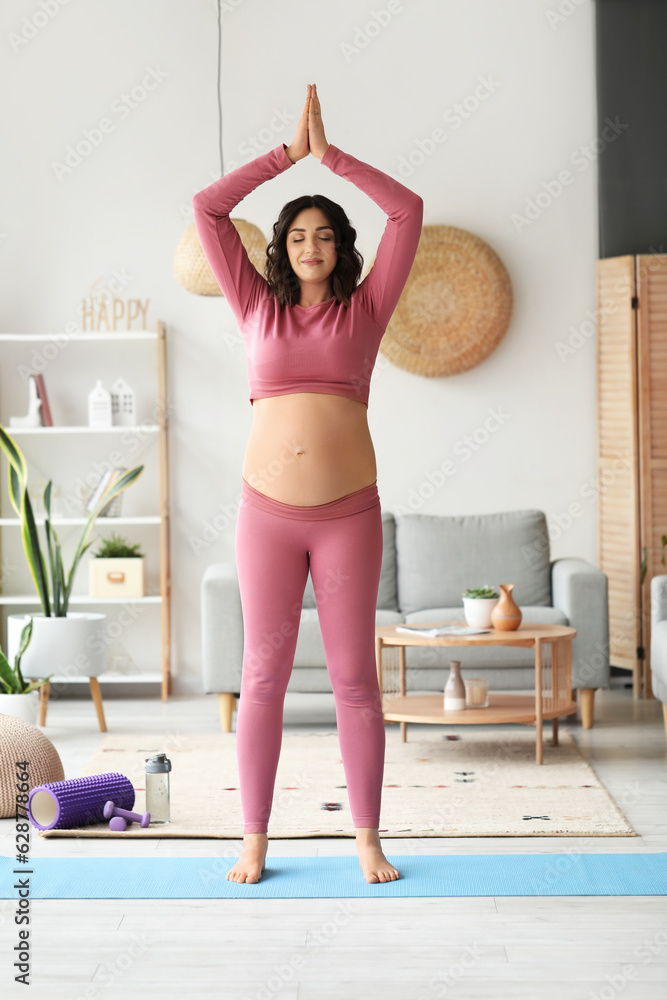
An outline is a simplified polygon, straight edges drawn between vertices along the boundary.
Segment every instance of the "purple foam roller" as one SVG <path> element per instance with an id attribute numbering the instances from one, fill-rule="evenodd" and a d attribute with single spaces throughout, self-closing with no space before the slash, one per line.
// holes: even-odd
<path id="1" fill-rule="evenodd" d="M 132 782 L 118 771 L 101 774 L 41 784 L 30 790 L 27 807 L 28 817 L 33 825 L 42 830 L 71 828 L 104 822 L 104 805 L 110 798 L 122 808 L 131 809 L 136 798 Z"/>

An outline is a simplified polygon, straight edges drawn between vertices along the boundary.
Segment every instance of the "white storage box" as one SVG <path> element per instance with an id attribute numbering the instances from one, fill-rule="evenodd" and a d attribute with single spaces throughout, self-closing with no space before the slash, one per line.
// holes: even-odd
<path id="1" fill-rule="evenodd" d="M 90 596 L 97 597 L 139 597 L 145 595 L 145 557 L 96 558 L 92 557 L 89 562 L 89 584 Z"/>

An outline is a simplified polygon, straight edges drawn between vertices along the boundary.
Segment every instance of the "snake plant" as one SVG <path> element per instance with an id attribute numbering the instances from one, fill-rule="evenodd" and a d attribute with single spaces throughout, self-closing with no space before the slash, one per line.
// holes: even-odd
<path id="1" fill-rule="evenodd" d="M 33 625 L 32 615 L 22 630 L 19 648 L 15 656 L 13 670 L 4 654 L 0 651 L 0 693 L 13 694 L 25 694 L 39 687 L 53 675 L 26 683 L 21 673 L 20 666 L 21 658 L 31 640 Z"/>
<path id="2" fill-rule="evenodd" d="M 94 542 L 89 537 L 97 517 L 106 504 L 130 485 L 143 472 L 143 464 L 130 469 L 111 486 L 107 488 L 88 518 L 78 544 L 69 573 L 65 573 L 62 558 L 60 541 L 51 521 L 51 479 L 46 485 L 43 496 L 45 515 L 45 530 L 48 567 L 42 551 L 27 486 L 27 463 L 19 447 L 4 427 L 0 424 L 0 447 L 7 457 L 9 464 L 9 494 L 12 505 L 21 521 L 23 544 L 29 567 L 40 601 L 45 616 L 66 617 L 75 574 L 82 556 Z"/>

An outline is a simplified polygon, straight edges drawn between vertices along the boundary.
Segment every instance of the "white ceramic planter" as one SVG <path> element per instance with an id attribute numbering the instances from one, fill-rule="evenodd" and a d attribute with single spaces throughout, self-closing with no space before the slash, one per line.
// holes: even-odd
<path id="1" fill-rule="evenodd" d="M 40 612 L 33 614 L 33 627 L 31 641 L 21 659 L 21 671 L 24 677 L 38 678 L 53 674 L 66 677 L 96 677 L 105 670 L 108 656 L 108 643 L 105 639 L 106 615 L 100 613 L 70 612 L 64 617 L 45 616 Z M 7 617 L 7 637 L 8 651 L 7 658 L 12 665 L 19 647 L 21 632 L 30 615 L 26 614 L 14 614 Z"/>
<path id="2" fill-rule="evenodd" d="M 122 558 L 91 558 L 89 562 L 89 591 L 91 596 L 100 597 L 140 597 L 145 595 L 145 557 L 124 557 Z"/>
<path id="3" fill-rule="evenodd" d="M 491 598 L 467 598 L 463 597 L 464 616 L 468 625 L 472 627 L 484 628 L 488 628 L 492 627 L 491 616 L 492 610 L 499 601 L 499 597 Z"/>
<path id="4" fill-rule="evenodd" d="M 22 719 L 32 725 L 37 725 L 39 705 L 39 690 L 34 690 L 27 693 L 15 694 L 0 693 L 0 714 L 8 715 Z"/>

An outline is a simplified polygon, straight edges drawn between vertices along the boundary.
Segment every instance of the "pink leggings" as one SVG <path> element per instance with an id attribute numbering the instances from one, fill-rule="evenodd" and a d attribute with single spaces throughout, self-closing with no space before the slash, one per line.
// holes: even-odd
<path id="1" fill-rule="evenodd" d="M 383 544 L 380 500 L 376 483 L 331 502 L 313 506 L 290 505 L 265 496 L 243 480 L 235 537 L 235 553 L 243 614 L 244 644 L 241 687 L 237 714 L 236 739 L 244 833 L 267 832 L 281 747 L 284 697 L 292 670 L 305 585 L 310 567 L 329 678 L 334 693 L 339 744 L 346 778 L 351 815 L 355 827 L 379 827 L 385 747 L 385 734 L 375 657 L 375 617 Z"/>

